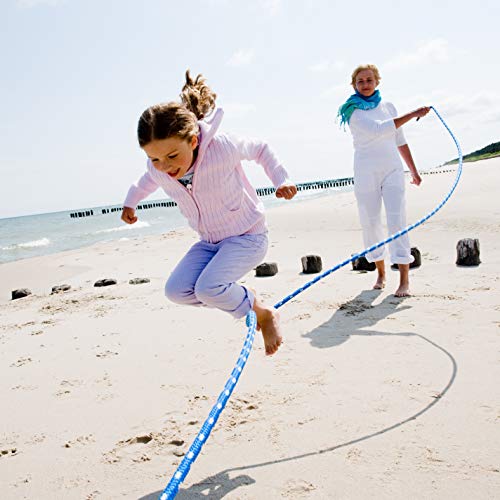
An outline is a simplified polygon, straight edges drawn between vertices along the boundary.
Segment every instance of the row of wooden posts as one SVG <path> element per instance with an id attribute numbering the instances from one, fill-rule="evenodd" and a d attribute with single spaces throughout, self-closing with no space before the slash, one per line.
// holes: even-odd
<path id="1" fill-rule="evenodd" d="M 457 256 L 455 262 L 457 266 L 466 267 L 476 267 L 481 263 L 480 256 L 480 247 L 479 240 L 474 238 L 465 238 L 458 241 L 456 247 Z M 303 274 L 311 274 L 321 272 L 323 268 L 321 256 L 317 255 L 307 255 L 301 257 L 302 269 Z M 278 264 L 275 262 L 265 262 L 256 267 L 256 276 L 259 277 L 273 276 L 278 273 Z M 375 271 L 376 267 L 375 262 L 370 262 L 363 256 L 351 261 L 353 271 Z M 412 247 L 411 251 L 414 261 L 409 265 L 410 269 L 417 268 L 422 265 L 422 259 L 420 250 L 416 247 Z M 398 270 L 398 264 L 393 264 L 391 268 Z"/>
<path id="2" fill-rule="evenodd" d="M 347 177 L 336 179 L 312 181 L 314 182 L 300 183 L 296 184 L 298 191 L 302 191 L 324 189 L 335 187 L 342 187 L 349 186 L 354 184 L 354 177 Z M 156 201 L 152 202 L 144 203 L 138 205 L 136 209 L 141 210 L 162 207 L 173 207 L 177 206 L 177 203 L 173 201 Z M 94 215 L 94 210 L 92 209 L 69 213 L 71 218 L 80 218 Z M 276 188 L 272 187 L 268 187 L 264 188 L 257 188 L 256 191 L 259 196 L 268 196 L 274 194 Z M 101 208 L 101 214 L 108 214 L 122 211 L 122 206 L 117 207 L 105 208 Z M 438 170 L 422 172 L 424 174 L 431 174 L 449 172 L 453 171 L 453 169 L 449 169 L 445 170 Z"/>
<path id="3" fill-rule="evenodd" d="M 480 247 L 478 239 L 470 238 L 466 238 L 458 241 L 456 246 L 457 254 L 456 265 L 463 267 L 477 266 L 481 263 L 480 256 Z M 305 274 L 321 273 L 323 267 L 321 256 L 317 255 L 308 255 L 301 257 L 302 271 Z M 255 268 L 255 276 L 260 277 L 267 277 L 276 275 L 278 272 L 278 264 L 275 262 L 264 262 Z M 374 271 L 376 267 L 374 263 L 369 261 L 363 256 L 352 261 L 352 269 L 355 271 Z M 410 264 L 409 268 L 419 268 L 422 264 L 421 251 L 416 247 L 411 247 L 411 254 L 414 258 L 414 262 Z M 31 290 L 26 288 L 12 289 L 12 301 L 32 294 Z M 99 280 L 94 283 L 94 287 L 103 287 L 117 284 L 117 280 L 113 278 L 105 278 Z M 52 294 L 69 291 L 72 285 L 64 284 L 52 287 Z M 149 278 L 134 278 L 129 280 L 129 284 L 135 285 L 150 282 Z M 390 267 L 396 269 L 399 267 L 395 264 Z"/>

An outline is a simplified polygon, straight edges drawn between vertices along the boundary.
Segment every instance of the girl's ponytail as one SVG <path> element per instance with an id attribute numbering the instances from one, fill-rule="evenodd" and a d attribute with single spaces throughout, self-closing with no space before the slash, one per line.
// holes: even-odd
<path id="1" fill-rule="evenodd" d="M 183 87 L 180 96 L 183 103 L 190 111 L 194 113 L 199 121 L 209 114 L 215 107 L 215 101 L 217 96 L 206 83 L 206 79 L 200 74 L 194 79 L 192 78 L 188 69 L 186 72 L 186 82 Z"/>

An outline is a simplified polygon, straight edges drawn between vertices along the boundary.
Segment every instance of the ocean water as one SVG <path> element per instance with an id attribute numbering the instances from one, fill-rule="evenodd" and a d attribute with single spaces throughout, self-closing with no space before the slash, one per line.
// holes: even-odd
<path id="1" fill-rule="evenodd" d="M 80 218 L 71 218 L 70 214 L 79 211 L 76 210 L 0 219 L 0 264 L 23 259 L 86 247 L 96 243 L 165 233 L 174 229 L 188 226 L 186 220 L 181 214 L 177 207 L 159 207 L 138 211 L 139 221 L 132 225 L 124 224 L 120 219 L 121 211 L 101 214 L 101 209 L 110 207 L 94 207 L 94 215 Z M 352 191 L 352 185 L 318 190 L 300 191 L 292 201 L 285 201 L 278 199 L 273 195 L 261 197 L 265 207 L 269 208 L 287 203 L 299 203 L 308 199 L 331 195 L 343 191 Z"/>

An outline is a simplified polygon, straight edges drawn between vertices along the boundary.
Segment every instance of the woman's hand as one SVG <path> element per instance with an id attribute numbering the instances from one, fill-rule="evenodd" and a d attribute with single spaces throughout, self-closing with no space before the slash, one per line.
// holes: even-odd
<path id="1" fill-rule="evenodd" d="M 138 219 L 135 215 L 135 209 L 128 207 L 124 207 L 122 211 L 121 219 L 128 224 L 134 224 Z"/>
<path id="2" fill-rule="evenodd" d="M 295 184 L 284 184 L 282 185 L 276 189 L 276 197 L 279 198 L 286 198 L 284 199 L 289 200 L 291 199 L 296 195 L 297 191 Z"/>
<path id="3" fill-rule="evenodd" d="M 424 116 L 428 114 L 431 108 L 427 106 L 424 106 L 419 108 L 414 111 L 413 112 L 414 117 L 418 119 L 417 120 Z"/>
<path id="4" fill-rule="evenodd" d="M 418 186 L 421 184 L 422 180 L 418 172 L 412 172 L 411 175 L 412 177 L 411 184 Z"/>

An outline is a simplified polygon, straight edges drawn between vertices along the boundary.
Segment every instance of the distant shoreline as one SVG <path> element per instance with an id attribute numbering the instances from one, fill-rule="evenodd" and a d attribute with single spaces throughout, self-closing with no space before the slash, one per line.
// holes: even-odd
<path id="1" fill-rule="evenodd" d="M 468 163 L 495 158 L 500 156 L 499 152 L 495 153 L 480 155 L 469 157 L 463 157 L 463 161 L 464 163 Z M 445 163 L 444 166 L 458 164 L 458 159 L 456 159 Z"/>

